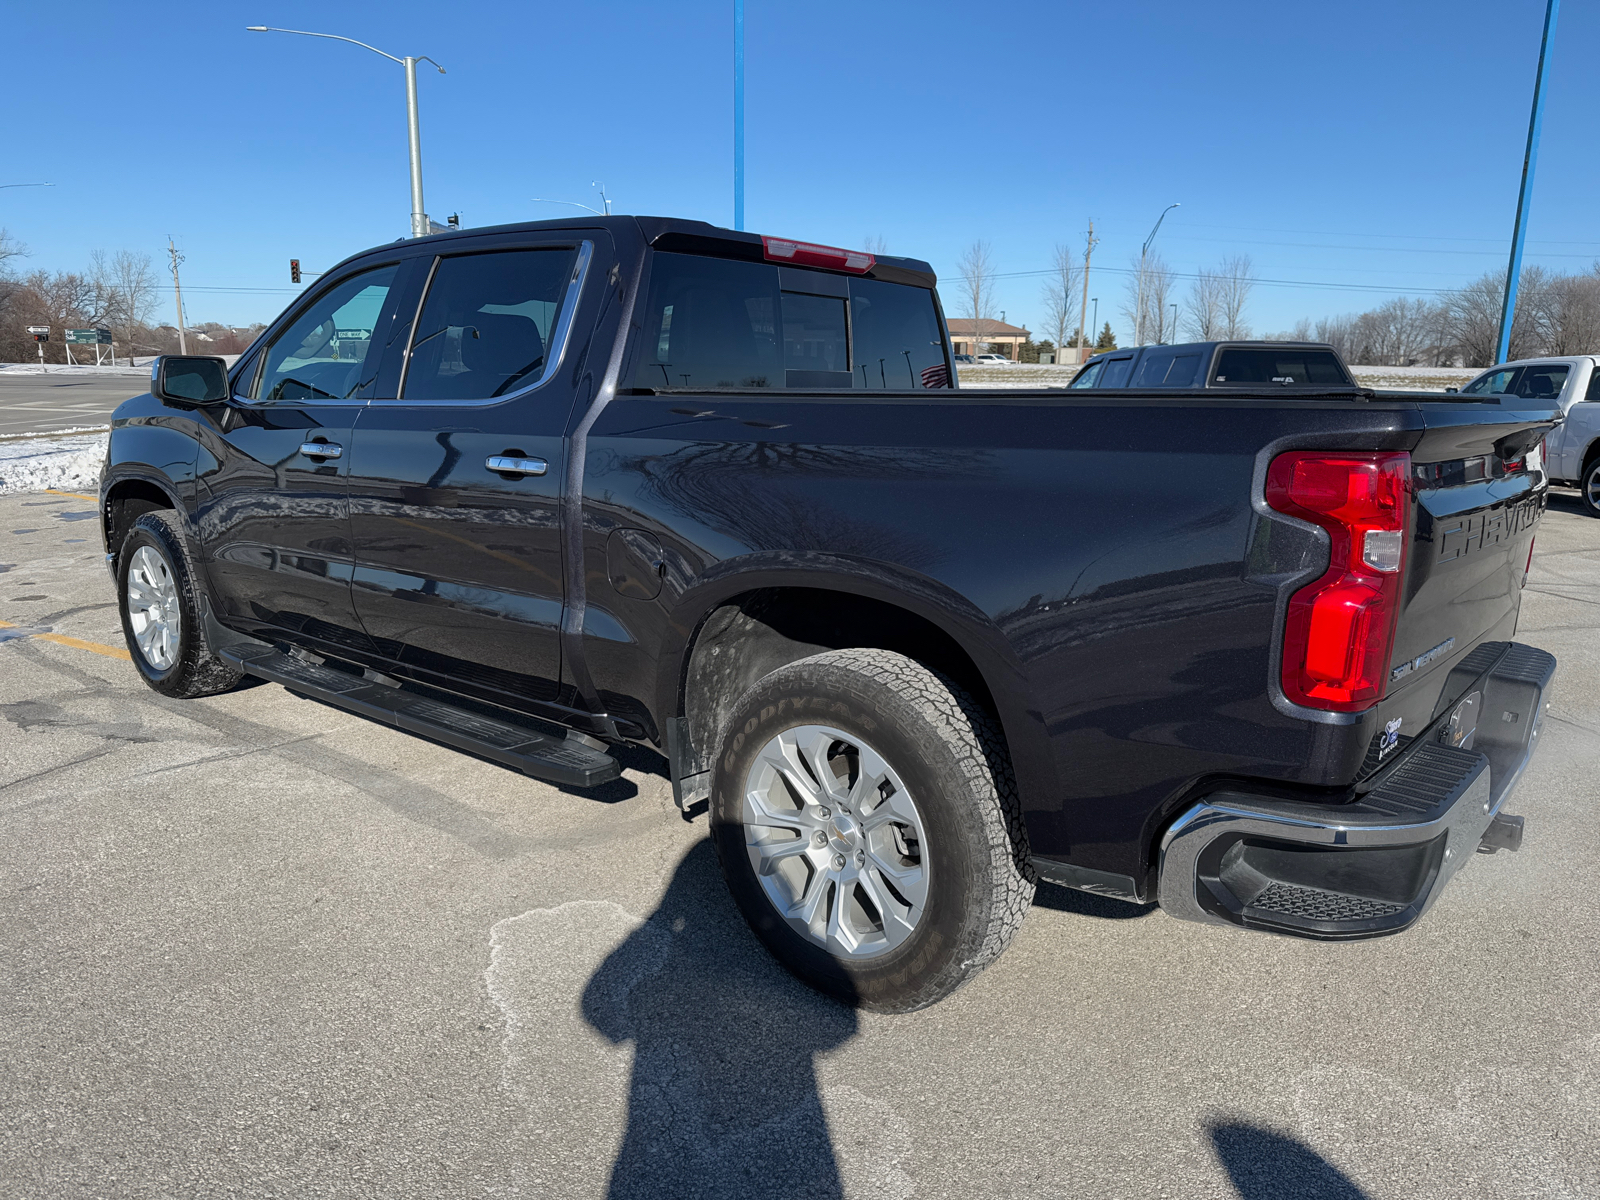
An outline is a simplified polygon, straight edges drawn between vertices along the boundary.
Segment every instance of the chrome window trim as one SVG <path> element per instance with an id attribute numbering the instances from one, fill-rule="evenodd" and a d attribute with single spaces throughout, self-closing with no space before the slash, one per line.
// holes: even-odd
<path id="1" fill-rule="evenodd" d="M 561 307 L 561 311 L 547 349 L 547 364 L 535 382 L 502 396 L 470 399 L 407 399 L 404 394 L 420 315 L 434 281 L 440 262 L 451 255 L 436 255 L 422 289 L 408 335 L 396 399 L 368 399 L 364 405 L 394 407 L 485 407 L 507 403 L 535 392 L 557 376 L 563 363 L 577 306 L 593 255 L 594 241 L 582 240 L 577 243 L 577 255 Z M 506 246 L 486 249 L 483 254 L 540 248 L 536 246 Z"/>

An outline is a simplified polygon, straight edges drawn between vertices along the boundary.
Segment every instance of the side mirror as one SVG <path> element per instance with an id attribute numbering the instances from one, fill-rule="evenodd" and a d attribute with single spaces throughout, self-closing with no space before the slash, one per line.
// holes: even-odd
<path id="1" fill-rule="evenodd" d="M 226 363 L 221 357 L 164 355 L 152 362 L 151 391 L 157 399 L 188 405 L 206 405 L 225 402 L 229 395 Z"/>

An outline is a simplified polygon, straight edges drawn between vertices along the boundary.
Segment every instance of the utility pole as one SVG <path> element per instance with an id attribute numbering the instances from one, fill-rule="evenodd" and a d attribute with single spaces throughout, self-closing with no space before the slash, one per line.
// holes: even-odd
<path id="1" fill-rule="evenodd" d="M 745 164 L 744 151 L 745 129 L 744 86 L 744 0 L 734 0 L 734 230 L 743 231 L 745 216 L 744 194 L 745 188 Z"/>
<path id="2" fill-rule="evenodd" d="M 1080 311 L 1079 347 L 1080 353 L 1079 363 L 1084 362 L 1084 354 L 1086 334 L 1085 328 L 1089 299 L 1089 280 L 1092 252 L 1097 242 L 1093 233 L 1093 222 L 1091 218 L 1087 235 L 1083 287 L 1083 301 Z"/>
<path id="3" fill-rule="evenodd" d="M 1135 346 L 1143 345 L 1142 335 L 1144 314 L 1142 304 L 1148 249 L 1157 234 L 1167 212 L 1181 205 L 1173 203 L 1163 210 L 1151 232 L 1141 248 L 1136 298 L 1135 329 Z"/>
<path id="4" fill-rule="evenodd" d="M 1176 343 L 1177 330 L 1178 324 L 1178 305 L 1174 303 L 1169 306 L 1173 312 L 1173 324 L 1171 337 L 1172 339 L 1172 345 Z"/>
<path id="5" fill-rule="evenodd" d="M 1504 298 L 1496 362 L 1508 361 L 1527 219 L 1531 202 L 1531 192 L 1541 131 L 1544 87 L 1548 75 L 1550 42 L 1557 22 L 1559 0 L 1547 0 L 1547 11 L 1542 36 L 1525 154 Z"/>
<path id="6" fill-rule="evenodd" d="M 169 252 L 171 259 L 171 269 L 174 285 L 180 350 L 180 354 L 187 354 L 185 328 L 179 276 L 179 264 L 185 260 L 176 250 L 174 241 L 169 234 Z"/>

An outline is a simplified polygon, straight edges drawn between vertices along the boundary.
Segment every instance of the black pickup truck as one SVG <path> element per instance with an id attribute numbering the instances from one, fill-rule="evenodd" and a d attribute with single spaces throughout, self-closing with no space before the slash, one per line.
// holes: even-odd
<path id="1" fill-rule="evenodd" d="M 1018 928 L 1040 878 L 1200 921 L 1329 940 L 1405 930 L 1474 852 L 1517 847 L 1522 823 L 1501 812 L 1535 745 L 1554 658 L 1511 640 L 1547 485 L 1532 449 L 1560 417 L 1549 405 L 1501 395 L 1372 394 L 1341 377 L 1286 386 L 1266 346 L 1210 346 L 1245 376 L 1111 388 L 959 390 L 929 265 L 659 218 L 615 217 L 498 227 L 402 241 L 348 258 L 280 317 L 229 372 L 219 359 L 167 357 L 154 365 L 151 390 L 117 409 L 101 491 L 104 534 L 134 665 L 157 691 L 184 698 L 218 693 L 249 674 L 575 789 L 615 779 L 618 746 L 658 749 L 686 816 L 705 808 L 729 885 L 756 934 L 798 976 L 853 1003 L 898 1012 L 936 1002 L 997 958 Z"/>

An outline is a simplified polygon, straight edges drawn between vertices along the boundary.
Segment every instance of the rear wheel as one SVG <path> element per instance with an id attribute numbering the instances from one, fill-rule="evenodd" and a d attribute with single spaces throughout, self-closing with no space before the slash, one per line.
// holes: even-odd
<path id="1" fill-rule="evenodd" d="M 1032 901 L 1033 886 L 1010 767 L 997 724 L 956 685 L 906 657 L 882 650 L 830 651 L 780 668 L 753 685 L 736 706 L 719 757 L 712 799 L 712 833 L 728 885 L 751 927 L 783 965 L 814 987 L 872 1010 L 903 1013 L 930 1005 L 968 982 L 1006 948 Z"/>
<path id="2" fill-rule="evenodd" d="M 124 539 L 117 558 L 119 604 L 126 641 L 134 664 L 144 679 L 154 690 L 178 698 L 192 698 L 228 691 L 240 681 L 242 672 L 216 655 L 207 640 L 204 621 L 199 608 L 197 577 L 181 531 L 170 509 L 144 513 L 134 521 Z"/>
<path id="3" fill-rule="evenodd" d="M 1596 454 L 1585 463 L 1579 483 L 1580 499 L 1586 511 L 1592 516 L 1600 517 L 1600 454 Z"/>

